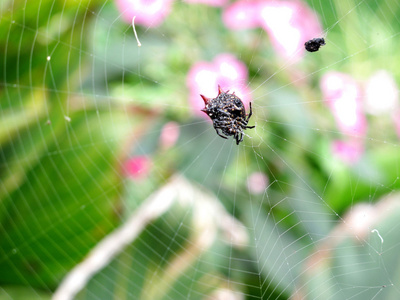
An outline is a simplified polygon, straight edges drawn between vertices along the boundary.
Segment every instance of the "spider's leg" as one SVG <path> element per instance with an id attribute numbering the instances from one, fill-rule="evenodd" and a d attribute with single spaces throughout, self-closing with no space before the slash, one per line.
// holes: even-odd
<path id="1" fill-rule="evenodd" d="M 248 123 L 248 121 L 244 119 L 240 119 L 242 120 L 237 120 L 237 123 L 242 127 L 246 127 Z"/>
<path id="2" fill-rule="evenodd" d="M 216 130 L 218 136 L 219 136 L 225 139 L 229 139 L 227 137 L 218 132 L 218 130 Z"/>
<path id="3" fill-rule="evenodd" d="M 238 132 L 240 133 L 236 133 L 236 144 L 239 145 L 239 143 L 243 141 L 243 136 L 242 132 Z"/>
<path id="4" fill-rule="evenodd" d="M 251 129 L 256 127 L 254 126 L 247 126 L 248 122 L 249 121 L 246 120 L 242 121 L 237 121 L 238 124 L 244 129 Z"/>
<path id="5" fill-rule="evenodd" d="M 248 116 L 247 117 L 247 121 L 246 119 L 247 123 L 252 115 L 252 105 L 250 101 L 249 105 L 250 107 L 250 111 Z"/>
<path id="6" fill-rule="evenodd" d="M 242 127 L 245 127 L 247 125 L 247 121 L 245 120 L 236 120 L 237 124 Z"/>
<path id="7" fill-rule="evenodd" d="M 218 129 L 220 129 L 218 127 L 214 126 L 214 128 L 216 131 L 217 135 L 218 135 L 223 138 L 226 139 L 227 139 L 227 137 L 222 135 L 223 134 L 219 133 Z"/>

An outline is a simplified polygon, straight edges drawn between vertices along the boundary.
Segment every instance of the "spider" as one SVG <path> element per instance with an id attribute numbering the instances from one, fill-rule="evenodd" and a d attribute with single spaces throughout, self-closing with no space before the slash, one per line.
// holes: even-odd
<path id="1" fill-rule="evenodd" d="M 305 49 L 310 52 L 314 52 L 318 51 L 321 46 L 325 45 L 325 41 L 324 38 L 315 38 L 310 40 L 305 43 Z"/>
<path id="2" fill-rule="evenodd" d="M 250 102 L 250 111 L 247 116 L 244 105 L 240 98 L 233 93 L 229 94 L 229 90 L 224 92 L 218 84 L 218 94 L 216 98 L 208 98 L 203 95 L 199 95 L 203 98 L 205 104 L 205 108 L 201 110 L 207 114 L 213 122 L 213 126 L 219 136 L 225 139 L 229 136 L 233 136 L 238 146 L 243 140 L 243 130 L 248 129 L 255 128 L 255 126 L 247 126 L 249 120 L 252 115 L 252 107 Z"/>

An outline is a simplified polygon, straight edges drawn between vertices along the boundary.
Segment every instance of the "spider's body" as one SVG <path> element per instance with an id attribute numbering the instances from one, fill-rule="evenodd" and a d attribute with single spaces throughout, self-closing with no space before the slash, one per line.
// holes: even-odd
<path id="1" fill-rule="evenodd" d="M 201 110 L 208 115 L 213 122 L 214 129 L 220 137 L 227 139 L 227 136 L 233 136 L 236 141 L 237 145 L 243 140 L 243 130 L 253 128 L 256 126 L 247 126 L 249 120 L 252 114 L 252 108 L 250 102 L 250 112 L 247 116 L 244 105 L 240 98 L 233 93 L 229 95 L 229 91 L 223 92 L 219 85 L 218 88 L 218 96 L 215 98 L 208 98 L 202 95 L 200 95 L 203 99 L 205 103 L 205 108 Z M 222 134 L 218 131 L 222 131 Z"/>
<path id="2" fill-rule="evenodd" d="M 318 51 L 321 46 L 325 45 L 325 41 L 324 38 L 315 38 L 310 40 L 305 43 L 305 49 L 310 52 L 314 52 Z"/>

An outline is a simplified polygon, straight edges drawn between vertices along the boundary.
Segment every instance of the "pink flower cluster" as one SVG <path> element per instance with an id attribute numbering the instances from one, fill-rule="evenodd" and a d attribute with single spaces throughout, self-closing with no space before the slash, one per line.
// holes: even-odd
<path id="1" fill-rule="evenodd" d="M 324 75 L 321 80 L 320 85 L 324 100 L 332 113 L 339 129 L 346 137 L 344 140 L 337 140 L 332 143 L 332 152 L 340 159 L 348 164 L 352 164 L 358 161 L 364 151 L 364 140 L 367 130 L 367 125 L 366 112 L 374 115 L 386 113 L 392 113 L 395 125 L 398 129 L 398 133 L 400 137 L 400 118 L 396 117 L 396 110 L 400 116 L 398 97 L 398 88 L 392 76 L 387 71 L 378 71 L 369 78 L 363 86 L 359 84 L 356 80 L 349 75 L 337 72 L 330 72 Z"/>
<path id="2" fill-rule="evenodd" d="M 347 140 L 335 140 L 332 144 L 332 151 L 336 157 L 348 164 L 352 164 L 358 161 L 363 152 L 363 147 L 362 137 L 366 134 L 367 124 L 365 115 L 362 108 L 362 98 L 361 89 L 357 82 L 349 75 L 337 72 L 331 72 L 324 75 L 321 80 L 320 85 L 324 100 L 331 111 L 336 121 L 339 130 L 348 137 Z"/>
<path id="3" fill-rule="evenodd" d="M 332 142 L 331 149 L 335 157 L 336 157 L 343 162 L 348 165 L 351 165 L 357 162 L 361 157 L 364 152 L 364 147 L 363 143 L 359 140 L 353 139 L 352 139 L 345 141 L 339 140 L 335 140 Z"/>
<path id="4" fill-rule="evenodd" d="M 218 85 L 220 85 L 223 91 L 231 90 L 229 92 L 234 92 L 243 102 L 246 106 L 250 101 L 250 95 L 248 87 L 247 89 L 248 71 L 244 63 L 240 61 L 230 54 L 220 54 L 211 62 L 200 61 L 193 66 L 189 72 L 187 78 L 187 85 L 190 91 L 189 100 L 194 113 L 203 117 L 208 117 L 199 110 L 205 106 L 199 95 L 201 94 L 212 99 L 218 95 Z"/>
<path id="5" fill-rule="evenodd" d="M 115 0 L 115 3 L 124 20 L 128 23 L 132 22 L 133 17 L 135 17 L 135 23 L 141 25 L 148 27 L 156 27 L 160 25 L 169 14 L 171 10 L 172 0 Z M 190 3 L 202 3 L 207 5 L 216 7 L 225 5 L 229 0 L 185 0 L 185 2 Z"/>
<path id="6" fill-rule="evenodd" d="M 277 0 L 240 0 L 225 8 L 223 15 L 223 20 L 227 27 L 234 30 L 246 29 L 260 27 L 264 29 L 269 35 L 272 43 L 277 52 L 285 57 L 299 58 L 304 50 L 304 43 L 308 40 L 320 36 L 322 32 L 320 23 L 315 13 L 305 4 L 299 0 L 275 1 Z M 172 0 L 115 0 L 116 5 L 122 16 L 126 22 L 131 23 L 134 16 L 136 24 L 150 27 L 155 27 L 161 24 L 171 11 Z M 225 6 L 229 0 L 184 0 L 188 3 L 202 3 L 211 6 Z"/>
<path id="7" fill-rule="evenodd" d="M 133 17 L 135 17 L 135 23 L 141 25 L 149 27 L 155 27 L 159 25 L 163 22 L 165 18 L 170 12 L 171 8 L 172 0 L 115 0 L 116 5 L 121 14 L 123 19 L 128 23 L 132 22 Z"/>
<path id="8" fill-rule="evenodd" d="M 356 136 L 362 136 L 365 134 L 367 125 L 366 119 L 362 107 L 362 96 L 360 87 L 354 79 L 348 75 L 337 72 L 332 72 L 323 76 L 320 83 L 321 89 L 324 99 L 331 110 L 341 131 L 346 134 Z"/>
<path id="9" fill-rule="evenodd" d="M 264 29 L 270 37 L 273 46 L 277 52 L 286 58 L 298 59 L 304 51 L 304 43 L 309 40 L 316 37 L 320 37 L 322 33 L 322 28 L 316 14 L 307 6 L 302 2 L 297 0 L 289 1 L 281 1 L 269 0 L 265 1 L 259 0 L 240 0 L 231 5 L 224 11 L 223 18 L 225 25 L 229 28 L 234 30 L 245 29 L 260 27 Z"/>

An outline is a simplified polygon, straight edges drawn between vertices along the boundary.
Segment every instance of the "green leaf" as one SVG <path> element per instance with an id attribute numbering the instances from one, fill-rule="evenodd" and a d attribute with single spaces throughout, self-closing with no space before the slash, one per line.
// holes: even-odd
<path id="1" fill-rule="evenodd" d="M 2 186 L 4 192 L 0 212 L 1 220 L 0 233 L 0 281 L 11 284 L 28 283 L 33 286 L 48 288 L 54 287 L 67 270 L 77 263 L 93 245 L 116 225 L 115 207 L 121 188 L 121 179 L 118 173 L 119 151 L 131 127 L 125 112 L 102 113 L 86 109 L 85 113 L 79 111 L 70 115 L 70 122 L 60 116 L 55 118 L 51 125 L 35 125 L 20 134 L 21 138 L 12 143 L 13 160 L 18 161 L 24 166 L 9 164 L 9 167 L 15 166 L 16 174 L 7 172 L 5 182 L 17 180 L 17 184 L 6 187 Z M 22 153 L 27 156 L 27 164 L 21 157 Z"/>
<path id="2" fill-rule="evenodd" d="M 23 300 L 27 299 L 34 300 L 50 300 L 51 298 L 51 294 L 40 290 L 36 290 L 31 287 L 26 287 L 6 286 L 2 286 L 0 289 L 0 300 Z"/>

